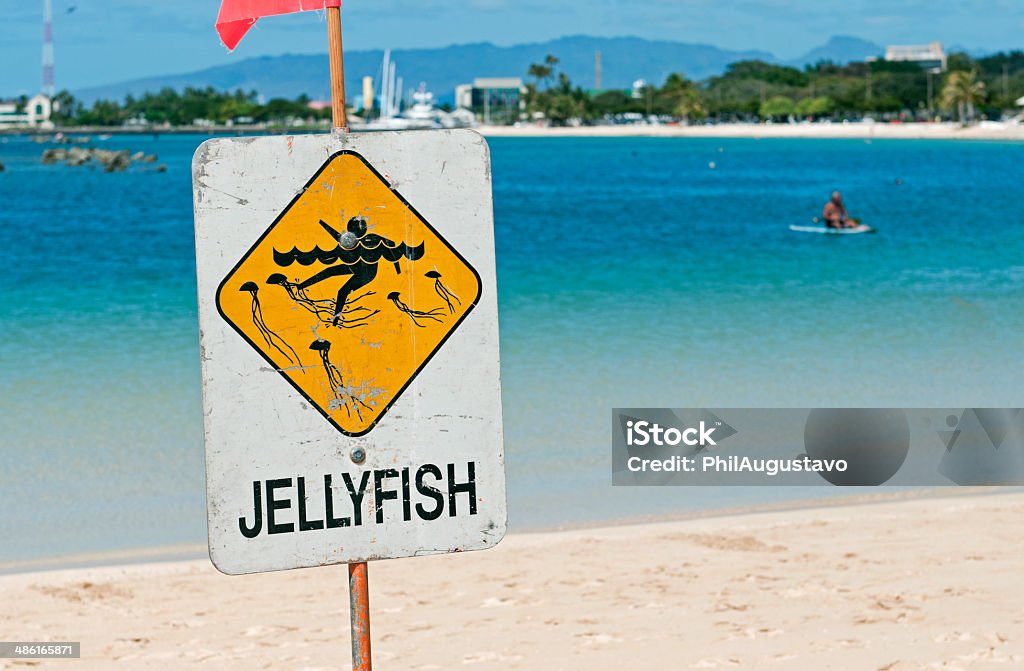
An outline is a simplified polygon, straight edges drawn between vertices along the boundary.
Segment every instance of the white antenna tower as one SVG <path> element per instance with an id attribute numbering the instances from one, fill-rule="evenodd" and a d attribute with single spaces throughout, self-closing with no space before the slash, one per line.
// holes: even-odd
<path id="1" fill-rule="evenodd" d="M 54 62 L 53 23 L 53 15 L 52 0 L 43 0 L 43 36 L 42 59 L 42 93 L 51 98 L 55 95 Z"/>

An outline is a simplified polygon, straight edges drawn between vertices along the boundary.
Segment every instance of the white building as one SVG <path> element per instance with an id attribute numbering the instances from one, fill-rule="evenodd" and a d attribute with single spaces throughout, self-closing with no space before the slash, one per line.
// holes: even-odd
<path id="1" fill-rule="evenodd" d="M 19 105 L 15 103 L 0 103 L 0 128 L 7 127 L 24 126 L 42 128 L 52 128 L 53 124 L 50 119 L 54 110 L 53 102 L 46 95 L 38 94 L 28 100 L 23 111 L 19 113 Z"/>
<path id="2" fill-rule="evenodd" d="M 886 47 L 885 60 L 892 62 L 915 62 L 924 70 L 945 71 L 947 67 L 948 57 L 941 42 L 936 41 L 926 45 L 895 45 Z"/>
<path id="3" fill-rule="evenodd" d="M 631 90 L 631 99 L 640 100 L 645 97 L 648 87 L 648 82 L 644 79 L 640 78 L 633 82 Z"/>
<path id="4" fill-rule="evenodd" d="M 458 85 L 455 90 L 456 107 L 466 109 L 483 108 L 487 102 L 499 102 L 507 105 L 511 100 L 517 107 L 521 97 L 526 91 L 521 79 L 516 77 L 500 78 L 491 78 L 476 78 L 472 84 Z"/>
<path id="5" fill-rule="evenodd" d="M 525 107 L 525 98 L 526 88 L 519 77 L 492 77 L 490 78 L 476 78 L 473 83 L 457 86 L 455 90 L 455 101 L 457 109 L 469 110 L 478 116 L 486 123 L 510 123 L 516 121 Z"/>

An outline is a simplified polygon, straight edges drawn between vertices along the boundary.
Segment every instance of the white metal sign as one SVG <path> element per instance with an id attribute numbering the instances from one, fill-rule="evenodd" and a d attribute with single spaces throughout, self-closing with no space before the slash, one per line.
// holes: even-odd
<path id="1" fill-rule="evenodd" d="M 492 204 L 489 155 L 484 138 L 472 131 L 418 132 L 217 139 L 204 143 L 195 155 L 193 170 L 206 444 L 209 546 L 212 562 L 224 573 L 236 574 L 489 548 L 504 536 L 506 521 Z"/>

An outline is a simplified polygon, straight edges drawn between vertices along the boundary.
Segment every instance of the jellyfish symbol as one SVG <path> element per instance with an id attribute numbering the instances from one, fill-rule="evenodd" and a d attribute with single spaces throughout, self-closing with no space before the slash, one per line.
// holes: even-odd
<path id="1" fill-rule="evenodd" d="M 413 309 L 402 301 L 399 292 L 391 292 L 388 297 L 398 310 L 407 314 L 416 327 L 424 328 L 426 324 L 421 324 L 419 320 L 431 320 L 441 323 L 442 321 L 437 315 L 443 312 L 443 308 L 436 308 L 426 312 Z"/>
<path id="2" fill-rule="evenodd" d="M 343 328 L 357 328 L 366 325 L 366 321 L 380 312 L 360 305 L 360 301 L 376 293 L 371 291 L 349 298 L 339 317 L 337 316 L 336 301 L 331 299 L 314 299 L 309 296 L 306 289 L 295 283 L 289 282 L 284 274 L 276 273 L 269 276 L 265 282 L 269 285 L 281 286 L 287 293 L 290 299 L 303 308 L 314 314 L 321 322 Z"/>
<path id="3" fill-rule="evenodd" d="M 461 306 L 461 300 L 453 293 L 445 287 L 441 280 L 442 276 L 438 271 L 433 270 L 426 273 L 425 276 L 435 280 L 435 291 L 445 302 L 448 308 L 450 314 L 454 314 L 455 310 L 453 300 Z"/>
<path id="4" fill-rule="evenodd" d="M 252 305 L 251 310 L 253 322 L 265 342 L 283 355 L 289 362 L 295 364 L 302 371 L 302 364 L 297 354 L 293 348 L 267 325 L 263 315 L 258 294 L 259 289 L 255 282 L 250 281 L 243 284 L 239 290 L 250 293 L 252 297 Z M 288 352 L 281 348 L 287 348 Z"/>
<path id="5" fill-rule="evenodd" d="M 341 372 L 330 360 L 329 353 L 332 345 L 328 340 L 313 340 L 310 346 L 310 350 L 319 352 L 322 364 L 328 379 L 329 385 L 336 400 L 331 403 L 331 409 L 335 409 L 339 406 L 344 407 L 350 418 L 353 408 L 361 421 L 360 406 L 369 409 L 367 404 L 353 395 L 346 387 Z"/>

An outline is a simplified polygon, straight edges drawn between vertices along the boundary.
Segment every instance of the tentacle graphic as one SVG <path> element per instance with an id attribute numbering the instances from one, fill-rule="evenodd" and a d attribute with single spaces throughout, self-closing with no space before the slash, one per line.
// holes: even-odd
<path id="1" fill-rule="evenodd" d="M 324 370 L 328 379 L 328 383 L 335 399 L 331 404 L 332 410 L 339 406 L 344 407 L 350 418 L 354 409 L 358 418 L 362 421 L 361 408 L 370 409 L 370 406 L 360 399 L 354 396 L 345 385 L 341 371 L 331 362 L 329 354 L 332 344 L 326 340 L 319 339 L 313 341 L 310 346 L 311 350 L 319 352 Z"/>
<path id="2" fill-rule="evenodd" d="M 259 289 L 255 282 L 250 281 L 243 284 L 239 290 L 250 293 L 252 297 L 252 321 L 267 344 L 277 350 L 291 363 L 302 369 L 302 365 L 297 353 L 287 342 L 273 331 L 266 323 L 262 310 L 258 293 Z M 282 349 L 281 344 L 289 351 Z"/>
<path id="3" fill-rule="evenodd" d="M 397 309 L 407 314 L 415 326 L 425 329 L 425 324 L 421 324 L 419 320 L 431 320 L 440 323 L 444 322 L 437 316 L 443 312 L 443 308 L 436 308 L 426 312 L 413 309 L 401 300 L 399 292 L 391 292 L 388 296 Z"/>
<path id="4" fill-rule="evenodd" d="M 425 276 L 435 280 L 435 291 L 445 302 L 449 310 L 449 314 L 454 314 L 455 310 L 453 301 L 461 306 L 461 300 L 453 293 L 445 287 L 441 280 L 442 276 L 438 271 L 433 270 L 426 273 Z"/>

